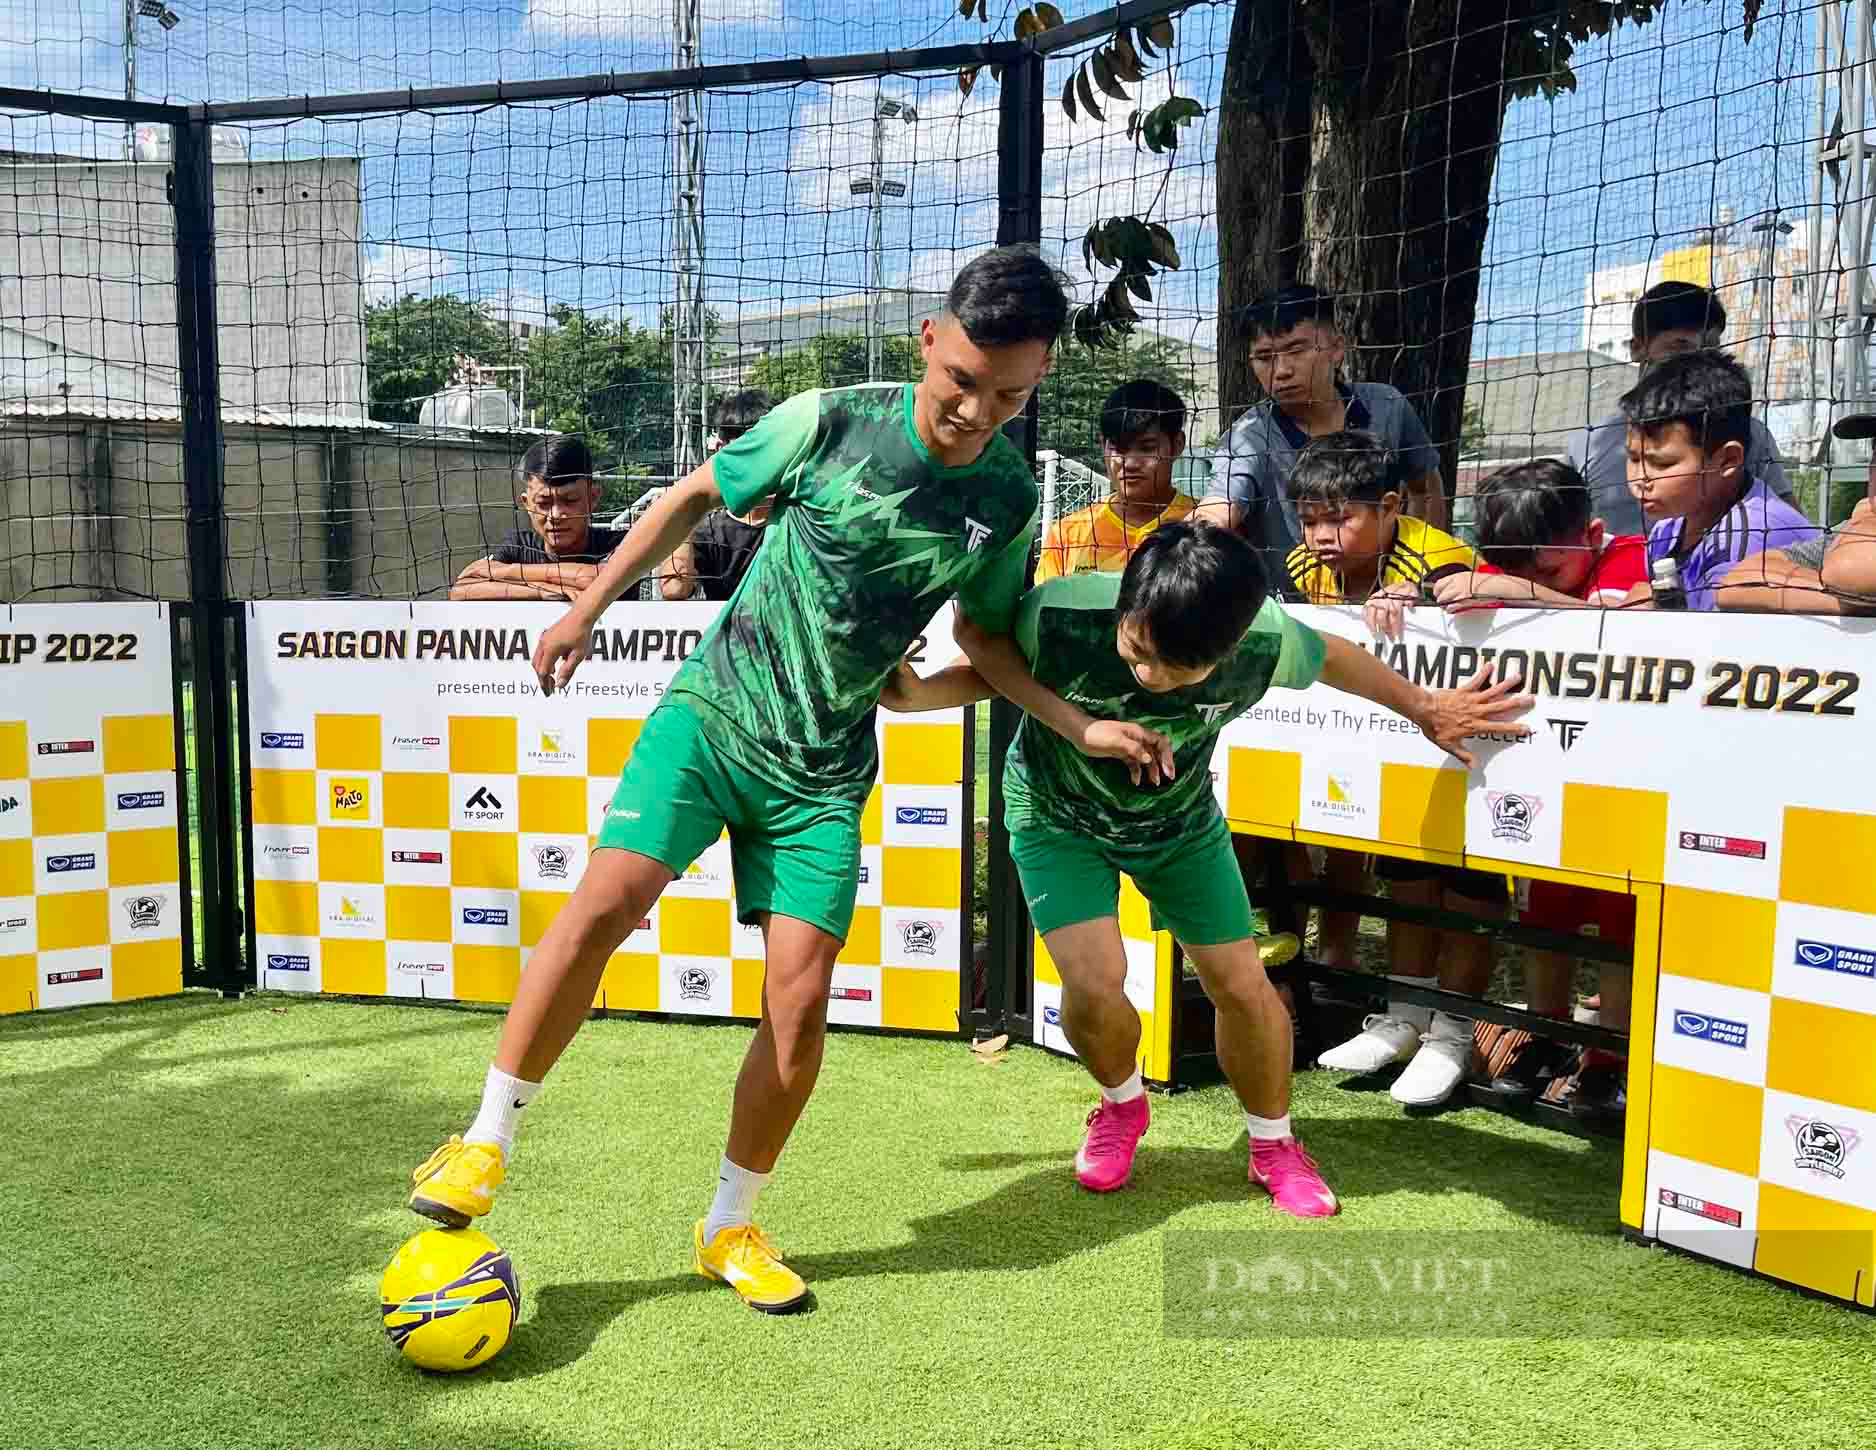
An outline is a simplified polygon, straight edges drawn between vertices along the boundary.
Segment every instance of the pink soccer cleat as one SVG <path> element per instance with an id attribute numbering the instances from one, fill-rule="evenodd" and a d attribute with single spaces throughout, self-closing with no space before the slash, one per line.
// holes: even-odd
<path id="1" fill-rule="evenodd" d="M 1327 1217 L 1339 1213 L 1339 1202 L 1322 1177 L 1317 1164 L 1293 1136 L 1279 1140 L 1251 1140 L 1249 1181 L 1266 1188 L 1277 1211 L 1301 1218 Z"/>
<path id="2" fill-rule="evenodd" d="M 1116 1103 L 1105 1100 L 1087 1117 L 1088 1131 L 1075 1160 L 1077 1180 L 1085 1187 L 1096 1192 L 1109 1192 L 1123 1187 L 1129 1179 L 1138 1142 L 1148 1128 L 1150 1117 L 1147 1098 L 1143 1094 L 1126 1103 Z"/>

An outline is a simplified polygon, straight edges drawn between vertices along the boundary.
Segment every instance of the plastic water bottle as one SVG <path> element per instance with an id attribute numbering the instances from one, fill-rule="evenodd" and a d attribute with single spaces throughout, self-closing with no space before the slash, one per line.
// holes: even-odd
<path id="1" fill-rule="evenodd" d="M 1654 608 L 1664 610 L 1685 610 L 1687 606 L 1687 597 L 1677 561 L 1671 556 L 1656 560 L 1651 567 L 1651 582 Z"/>

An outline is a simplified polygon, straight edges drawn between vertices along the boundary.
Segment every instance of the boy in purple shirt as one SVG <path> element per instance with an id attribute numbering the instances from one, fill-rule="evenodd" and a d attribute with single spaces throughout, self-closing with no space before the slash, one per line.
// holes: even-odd
<path id="1" fill-rule="evenodd" d="M 1658 560 L 1671 557 L 1677 562 L 1688 610 L 1716 610 L 1716 593 L 1729 570 L 1741 560 L 1815 536 L 1816 528 L 1744 468 L 1751 431 L 1751 388 L 1746 372 L 1732 357 L 1715 351 L 1696 351 L 1662 361 L 1619 401 L 1627 427 L 1628 483 L 1649 528 L 1647 551 L 1651 574 Z M 1638 584 L 1627 602 L 1652 601 L 1651 583 Z"/>

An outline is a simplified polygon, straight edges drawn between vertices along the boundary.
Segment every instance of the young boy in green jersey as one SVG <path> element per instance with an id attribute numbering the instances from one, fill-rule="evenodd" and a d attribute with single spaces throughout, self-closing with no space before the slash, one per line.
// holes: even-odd
<path id="1" fill-rule="evenodd" d="M 1246 892 L 1207 769 L 1220 731 L 1273 688 L 1304 689 L 1317 680 L 1400 713 L 1466 766 L 1475 763 L 1463 742 L 1478 733 L 1529 733 L 1510 721 L 1531 706 L 1514 679 L 1490 684 L 1485 673 L 1460 690 L 1430 690 L 1414 685 L 1350 642 L 1308 629 L 1269 598 L 1256 551 L 1236 535 L 1201 521 L 1166 524 L 1138 546 L 1122 574 L 1089 574 L 1050 581 L 1030 591 L 1016 612 L 1015 641 L 1037 684 L 1097 716 L 1125 719 L 1165 735 L 1174 757 L 1156 771 L 1089 757 L 1027 716 L 1017 731 L 1005 771 L 1006 822 L 1029 910 L 1062 979 L 1062 1030 L 1102 1090 L 1075 1165 L 1080 1183 L 1101 1192 L 1126 1183 L 1149 1115 L 1136 1062 L 1140 1020 L 1124 994 L 1126 963 L 1117 917 L 1118 873 L 1128 873 L 1181 943 L 1216 1008 L 1217 1056 L 1245 1111 L 1250 1141 L 1249 1175 L 1284 1213 L 1305 1217 L 1333 1215 L 1338 1202 L 1292 1133 L 1289 1112 L 1292 1024 L 1263 968 Z M 924 680 L 903 664 L 881 698 L 890 710 L 955 708 L 993 693 L 980 669 L 960 662 Z"/>
<path id="2" fill-rule="evenodd" d="M 1021 410 L 1046 372 L 1069 305 L 1058 276 L 1032 249 L 1007 247 L 978 256 L 953 281 L 942 316 L 922 324 L 923 380 L 811 392 L 787 400 L 654 503 L 563 618 L 541 637 L 532 663 L 544 694 L 568 690 L 604 609 L 681 543 L 713 507 L 744 513 L 760 500 L 773 499 L 766 540 L 745 578 L 643 726 L 578 887 L 542 937 L 518 983 L 475 1122 L 416 1170 L 410 1208 L 454 1226 L 487 1212 L 505 1174 L 518 1116 L 587 1016 L 609 957 L 671 882 L 728 828 L 739 915 L 764 933 L 762 1018 L 736 1083 L 729 1136 L 710 1209 L 692 1232 L 695 1270 L 730 1285 L 750 1307 L 778 1313 L 802 1304 L 808 1290 L 753 1223 L 753 1207 L 812 1091 L 821 1061 L 832 971 L 852 917 L 859 869 L 861 812 L 878 770 L 873 720 L 879 690 L 937 609 L 955 595 L 979 649 L 993 654 L 1013 621 L 1036 525 L 1038 491 L 1023 456 L 998 430 Z M 1164 746 L 1150 732 L 1109 721 L 1088 721 L 1076 744 L 1140 764 Z"/>

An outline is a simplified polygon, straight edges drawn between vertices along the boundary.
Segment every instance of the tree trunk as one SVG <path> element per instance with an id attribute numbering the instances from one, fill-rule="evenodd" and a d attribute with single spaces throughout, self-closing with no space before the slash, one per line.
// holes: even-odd
<path id="1" fill-rule="evenodd" d="M 1307 280 L 1339 296 L 1354 347 L 1351 372 L 1398 386 L 1415 404 L 1442 454 L 1442 473 L 1450 493 L 1456 470 L 1465 387 L 1493 176 L 1508 93 L 1503 81 L 1505 9 L 1457 0 L 1343 0 L 1331 24 L 1300 21 L 1288 5 L 1239 0 L 1227 55 L 1217 161 L 1220 237 L 1220 398 L 1226 422 L 1257 396 L 1234 313 L 1257 294 L 1289 280 Z"/>
<path id="2" fill-rule="evenodd" d="M 1219 434 L 1259 395 L 1249 367 L 1248 341 L 1237 324 L 1237 311 L 1257 296 L 1296 277 L 1304 253 L 1304 190 L 1309 170 L 1310 111 L 1315 67 L 1291 0 L 1238 0 L 1234 12 L 1222 83 L 1215 162 L 1219 260 L 1218 329 Z"/>

